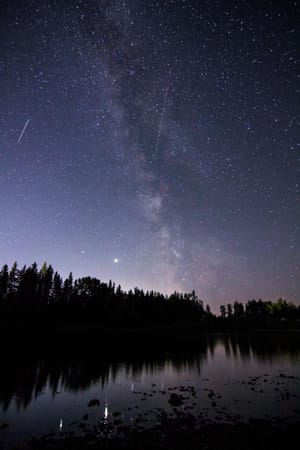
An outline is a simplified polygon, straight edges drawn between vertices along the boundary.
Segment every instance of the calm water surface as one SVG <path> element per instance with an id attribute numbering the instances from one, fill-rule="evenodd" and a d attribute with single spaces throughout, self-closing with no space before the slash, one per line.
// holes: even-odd
<path id="1" fill-rule="evenodd" d="M 120 425 L 146 427 L 158 424 L 165 413 L 174 417 L 183 412 L 192 414 L 196 419 L 229 422 L 236 420 L 247 421 L 252 418 L 292 421 L 300 419 L 300 333 L 258 333 L 250 335 L 232 335 L 212 334 L 202 338 L 196 351 L 162 352 L 154 356 L 140 352 L 134 356 L 107 354 L 103 356 L 101 350 L 96 350 L 86 358 L 83 354 L 70 357 L 67 353 L 62 355 L 12 355 L 1 364 L 0 413 L 0 441 L 4 449 L 28 439 L 50 433 L 62 434 L 72 432 L 79 434 L 85 433 L 87 429 L 111 425 L 110 430 Z M 172 393 L 180 396 L 180 404 L 175 408 L 169 401 Z M 99 400 L 95 406 L 89 406 L 90 400 Z"/>

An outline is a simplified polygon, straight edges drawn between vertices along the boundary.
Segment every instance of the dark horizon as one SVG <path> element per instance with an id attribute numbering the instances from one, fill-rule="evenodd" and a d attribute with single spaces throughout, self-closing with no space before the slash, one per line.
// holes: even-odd
<path id="1" fill-rule="evenodd" d="M 55 323 L 61 319 L 66 321 L 73 320 L 77 323 L 91 320 L 100 325 L 110 324 L 128 326 L 139 324 L 156 324 L 188 322 L 199 322 L 213 318 L 231 319 L 263 322 L 273 321 L 292 320 L 295 327 L 300 326 L 300 307 L 280 297 L 274 301 L 258 299 L 249 299 L 243 302 L 236 299 L 220 306 L 220 311 L 214 311 L 209 304 L 198 298 L 194 290 L 189 293 L 184 293 L 176 291 L 169 295 L 165 295 L 157 291 L 145 291 L 136 287 L 132 290 L 125 291 L 111 279 L 105 282 L 95 277 L 88 276 L 75 279 L 71 271 L 65 279 L 49 264 L 45 263 L 39 268 L 36 263 L 21 267 L 15 262 L 10 269 L 6 263 L 0 271 L 0 313 L 5 317 L 11 319 L 23 317 L 25 323 L 32 314 L 44 318 L 49 314 L 49 319 Z"/>

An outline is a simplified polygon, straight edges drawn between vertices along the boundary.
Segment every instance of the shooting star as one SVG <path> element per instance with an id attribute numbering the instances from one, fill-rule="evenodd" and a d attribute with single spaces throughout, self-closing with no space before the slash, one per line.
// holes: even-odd
<path id="1" fill-rule="evenodd" d="M 19 137 L 18 139 L 18 143 L 20 143 L 22 139 L 24 133 L 29 123 L 30 119 L 28 118 Z"/>
<path id="2" fill-rule="evenodd" d="M 158 149 L 160 141 L 162 127 L 166 110 L 166 108 L 168 96 L 169 91 L 171 74 L 171 70 L 170 69 L 169 74 L 167 84 L 165 91 L 164 101 L 161 115 L 159 124 L 158 131 L 155 148 L 155 154 L 157 154 Z"/>

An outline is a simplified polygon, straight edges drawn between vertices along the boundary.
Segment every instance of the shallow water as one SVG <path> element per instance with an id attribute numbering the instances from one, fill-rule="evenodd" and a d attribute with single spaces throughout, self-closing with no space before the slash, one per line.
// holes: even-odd
<path id="1" fill-rule="evenodd" d="M 300 333 L 283 333 L 225 334 L 212 334 L 200 337 L 196 351 L 176 351 L 148 353 L 143 352 L 118 355 L 96 349 L 87 355 L 52 354 L 10 355 L 1 365 L 0 412 L 0 442 L 7 448 L 28 439 L 49 433 L 62 434 L 71 432 L 82 434 L 91 429 L 113 433 L 117 426 L 148 427 L 159 423 L 166 413 L 171 417 L 177 417 L 182 413 L 190 413 L 199 421 L 213 421 L 222 422 L 247 421 L 251 418 L 291 421 L 300 419 Z M 172 405 L 169 401 L 172 393 L 176 395 L 177 405 Z M 89 402 L 95 398 L 101 403 L 89 407 Z"/>

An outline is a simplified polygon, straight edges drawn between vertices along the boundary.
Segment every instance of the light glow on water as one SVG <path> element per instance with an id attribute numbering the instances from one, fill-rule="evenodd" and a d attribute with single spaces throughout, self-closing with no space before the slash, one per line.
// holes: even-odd
<path id="1" fill-rule="evenodd" d="M 107 420 L 109 415 L 108 406 L 108 404 L 106 403 L 104 411 L 104 419 Z"/>

